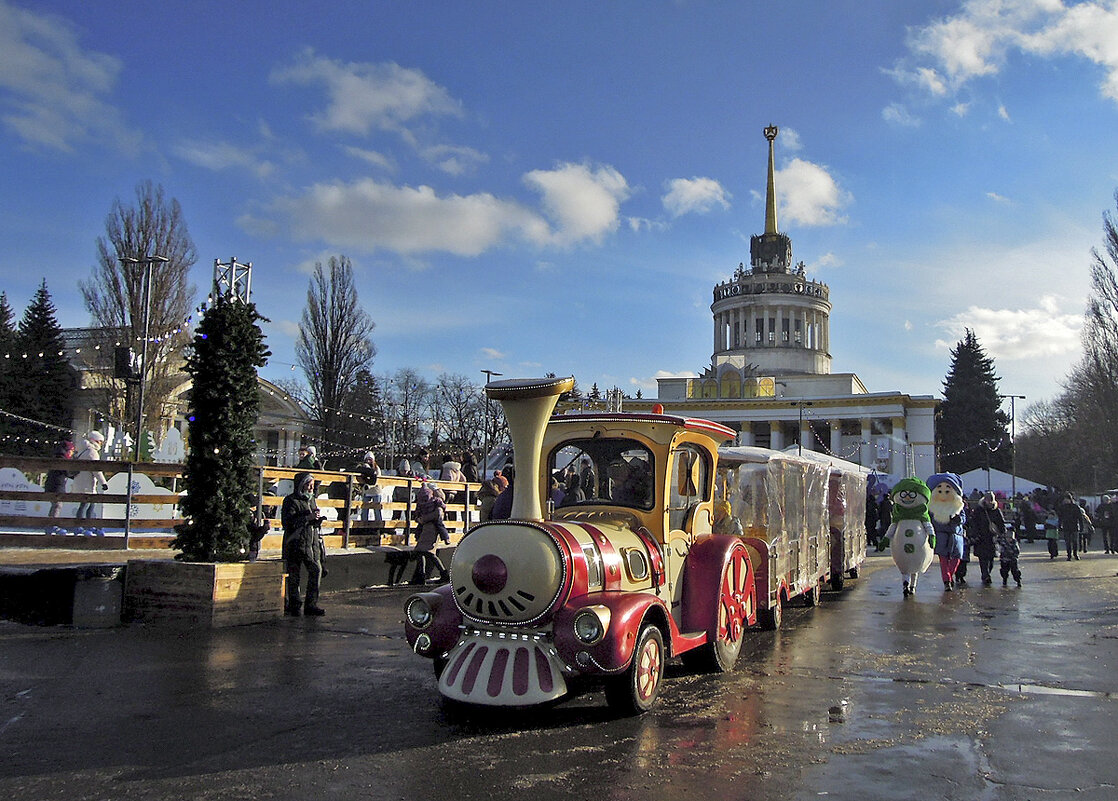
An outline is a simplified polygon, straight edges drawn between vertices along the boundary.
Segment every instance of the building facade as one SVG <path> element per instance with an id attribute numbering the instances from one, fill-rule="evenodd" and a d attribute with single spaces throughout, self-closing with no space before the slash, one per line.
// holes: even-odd
<path id="1" fill-rule="evenodd" d="M 666 413 L 710 419 L 738 430 L 737 444 L 825 452 L 869 467 L 895 481 L 907 476 L 927 477 L 935 472 L 935 412 L 938 401 L 932 396 L 914 396 L 899 391 L 870 393 L 855 373 L 831 373 L 830 332 L 831 305 L 828 286 L 806 275 L 803 263 L 793 263 L 791 238 L 778 230 L 773 146 L 779 130 L 771 125 L 763 131 L 769 145 L 764 233 L 751 237 L 749 268 L 741 263 L 731 278 L 714 286 L 712 306 L 714 337 L 711 365 L 693 377 L 659 378 L 656 400 L 625 401 L 626 410 L 646 410 L 659 403 Z"/>

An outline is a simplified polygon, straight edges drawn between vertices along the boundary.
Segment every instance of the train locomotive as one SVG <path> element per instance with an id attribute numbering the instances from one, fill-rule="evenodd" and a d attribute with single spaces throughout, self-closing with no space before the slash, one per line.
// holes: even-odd
<path id="1" fill-rule="evenodd" d="M 774 565 L 765 556 L 778 550 L 768 538 L 712 534 L 714 501 L 728 486 L 726 473 L 718 474 L 718 447 L 736 434 L 732 429 L 704 420 L 653 413 L 551 415 L 560 394 L 574 387 L 571 377 L 490 382 L 486 395 L 502 402 L 514 445 L 515 482 L 511 518 L 477 524 L 460 542 L 450 562 L 451 583 L 413 595 L 405 602 L 405 634 L 415 653 L 432 659 L 440 693 L 450 700 L 481 706 L 524 707 L 562 699 L 575 683 L 590 680 L 603 683 L 609 706 L 630 714 L 648 711 L 659 697 L 666 660 L 679 656 L 688 667 L 709 671 L 731 671 L 737 660 L 747 627 L 772 621 L 770 592 L 759 602 L 754 564 L 768 574 Z M 543 503 L 552 474 L 579 473 L 586 495 L 554 509 Z"/>

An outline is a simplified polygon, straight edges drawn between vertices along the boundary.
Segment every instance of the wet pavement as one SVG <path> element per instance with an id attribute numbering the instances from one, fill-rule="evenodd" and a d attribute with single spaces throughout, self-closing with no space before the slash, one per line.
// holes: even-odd
<path id="1" fill-rule="evenodd" d="M 97 630 L 0 624 L 0 797 L 7 799 L 433 799 L 742 799 L 1115 799 L 1118 793 L 1118 557 L 1092 553 L 1079 562 L 1050 561 L 1039 543 L 1023 546 L 1024 588 L 976 587 L 944 594 L 935 566 L 924 576 L 915 598 L 902 599 L 899 577 L 888 556 L 874 556 L 842 593 L 825 593 L 820 607 L 789 609 L 781 632 L 750 632 L 736 671 L 725 675 L 695 675 L 672 663 L 658 708 L 640 718 L 617 718 L 606 708 L 602 692 L 590 692 L 555 706 L 509 714 L 464 714 L 439 702 L 429 661 L 411 655 L 401 633 L 403 589 L 376 588 L 328 595 L 324 619 L 291 619 L 212 632 L 144 626 Z"/>

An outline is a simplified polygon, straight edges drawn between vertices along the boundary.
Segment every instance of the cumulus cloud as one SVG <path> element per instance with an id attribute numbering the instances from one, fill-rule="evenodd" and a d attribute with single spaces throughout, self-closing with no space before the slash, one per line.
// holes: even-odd
<path id="1" fill-rule="evenodd" d="M 502 200 L 488 193 L 468 195 L 439 195 L 430 186 L 400 187 L 370 179 L 363 179 L 350 183 L 323 183 L 314 185 L 302 194 L 275 200 L 271 209 L 284 221 L 283 226 L 298 240 L 327 242 L 332 245 L 367 251 L 385 249 L 404 254 L 443 252 L 464 256 L 475 256 L 501 243 L 512 234 L 537 242 L 547 241 L 551 235 L 546 222 L 533 212 L 512 201 Z"/>
<path id="2" fill-rule="evenodd" d="M 606 166 L 591 167 L 585 164 L 564 163 L 552 170 L 534 170 L 524 176 L 525 183 L 540 193 L 544 210 L 557 227 L 550 238 L 555 244 L 568 245 L 587 240 L 599 243 L 606 234 L 618 229 L 620 204 L 629 197 L 630 191 L 626 180 L 614 167 Z"/>
<path id="3" fill-rule="evenodd" d="M 947 94 L 976 79 L 997 74 L 1005 65 L 1010 51 L 1048 58 L 1077 57 L 1102 67 L 1105 75 L 1100 88 L 1102 95 L 1118 103 L 1118 5 L 1111 0 L 1098 0 L 1069 4 L 1055 0 L 968 0 L 956 14 L 942 18 L 910 31 L 907 45 L 918 66 L 900 64 L 892 73 L 899 81 L 920 83 L 933 95 Z"/>
<path id="4" fill-rule="evenodd" d="M 694 177 L 690 179 L 678 178 L 667 182 L 668 191 L 661 197 L 664 207 L 672 217 L 677 217 L 690 213 L 705 214 L 717 205 L 725 209 L 729 208 L 730 195 L 719 182 L 711 178 L 701 177 Z"/>
<path id="5" fill-rule="evenodd" d="M 964 335 L 965 329 L 972 329 L 988 354 L 997 359 L 1014 360 L 1028 360 L 1066 356 L 1076 353 L 1080 346 L 1080 332 L 1083 320 L 1082 311 L 1069 312 L 1064 309 L 1066 301 L 1054 295 L 1040 297 L 1037 307 L 1022 309 L 998 309 L 973 306 L 947 319 L 938 321 L 935 325 L 954 339 L 950 340 L 936 340 L 936 346 L 951 349 Z"/>
<path id="6" fill-rule="evenodd" d="M 116 57 L 81 48 L 77 32 L 71 24 L 57 17 L 21 9 L 0 0 L 0 100 L 3 110 L 0 119 L 7 128 L 28 145 L 71 153 L 79 141 L 106 142 L 125 151 L 136 151 L 140 137 L 124 128 L 118 109 L 108 101 L 121 70 L 121 62 Z"/>
<path id="7" fill-rule="evenodd" d="M 842 210 L 853 201 L 852 195 L 841 189 L 826 167 L 798 158 L 793 158 L 783 169 L 777 170 L 776 182 L 779 213 L 784 222 L 808 226 L 827 226 L 845 223 L 847 218 L 841 214 Z"/>
<path id="8" fill-rule="evenodd" d="M 216 171 L 234 168 L 244 169 L 260 178 L 266 177 L 273 172 L 275 165 L 271 162 L 262 158 L 253 150 L 240 147 L 224 142 L 183 141 L 173 147 L 172 151 L 179 157 L 197 166 Z"/>
<path id="9" fill-rule="evenodd" d="M 395 63 L 364 63 L 344 62 L 319 56 L 309 47 L 297 57 L 293 64 L 273 70 L 271 78 L 274 83 L 323 86 L 328 96 L 327 106 L 312 117 L 320 129 L 364 136 L 377 129 L 397 132 L 409 137 L 408 125 L 425 116 L 461 115 L 461 105 L 441 86 L 432 81 L 421 71 L 402 67 Z"/>
<path id="10" fill-rule="evenodd" d="M 885 121 L 891 124 L 906 127 L 917 127 L 922 123 L 919 119 L 910 113 L 903 104 L 893 103 L 886 107 L 882 112 L 882 116 Z"/>

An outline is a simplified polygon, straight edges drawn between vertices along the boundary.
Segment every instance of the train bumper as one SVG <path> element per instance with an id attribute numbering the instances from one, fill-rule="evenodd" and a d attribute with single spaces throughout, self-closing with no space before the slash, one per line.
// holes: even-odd
<path id="1" fill-rule="evenodd" d="M 471 704 L 497 706 L 529 706 L 557 699 L 567 694 L 567 686 L 562 674 L 562 665 L 551 642 L 535 639 L 507 639 L 481 635 L 464 637 L 452 650 L 439 680 L 439 691 L 448 698 Z"/>

